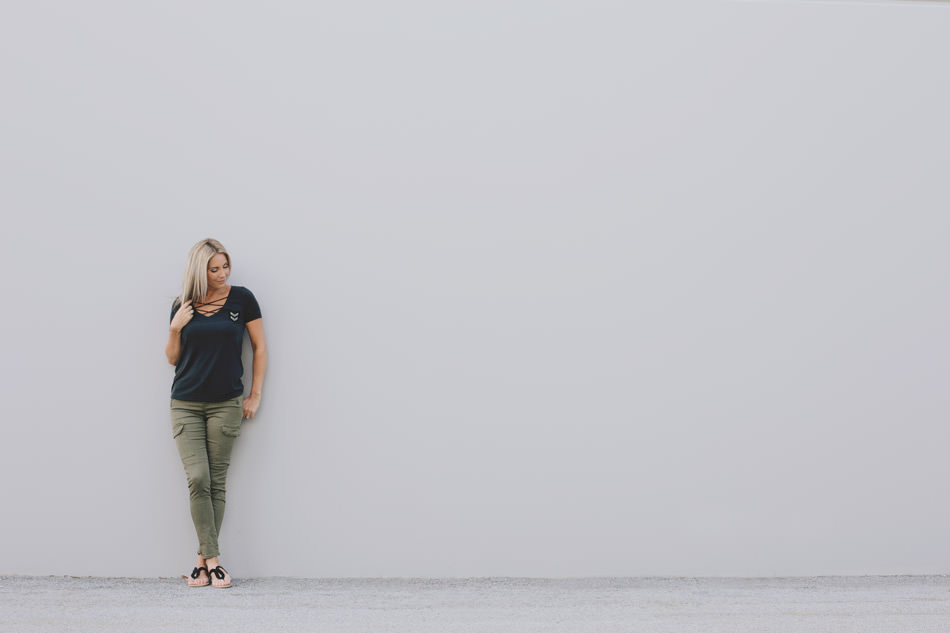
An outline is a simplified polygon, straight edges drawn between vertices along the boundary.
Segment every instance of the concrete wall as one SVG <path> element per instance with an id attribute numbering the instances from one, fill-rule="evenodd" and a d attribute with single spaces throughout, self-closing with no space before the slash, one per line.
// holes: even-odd
<path id="1" fill-rule="evenodd" d="M 207 235 L 222 240 L 234 256 L 232 283 L 251 287 L 262 305 L 271 358 L 260 416 L 246 425 L 231 470 L 222 559 L 236 575 L 371 576 L 938 573 L 949 569 L 948 399 L 947 201 L 949 8 L 938 3 L 786 2 L 479 2 L 340 3 L 21 3 L 0 9 L 0 34 L 3 310 L 0 574 L 173 575 L 190 569 L 194 546 L 184 476 L 170 433 L 167 408 L 172 371 L 163 358 L 169 305 L 179 286 L 188 247 Z"/>

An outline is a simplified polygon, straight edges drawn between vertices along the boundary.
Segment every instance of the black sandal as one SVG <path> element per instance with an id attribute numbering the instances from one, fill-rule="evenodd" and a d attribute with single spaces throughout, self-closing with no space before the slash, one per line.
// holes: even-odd
<path id="1" fill-rule="evenodd" d="M 202 587 L 207 586 L 211 584 L 211 580 L 209 570 L 206 566 L 200 567 L 195 567 L 192 572 L 190 576 L 192 579 L 197 580 L 200 578 L 200 574 L 203 569 L 208 577 L 208 583 L 204 584 L 196 584 L 188 583 L 188 587 Z"/>
<path id="2" fill-rule="evenodd" d="M 209 576 L 212 574 L 219 580 L 224 580 L 226 577 L 226 570 L 220 565 L 216 567 L 209 570 Z M 209 581 L 213 587 L 220 588 L 227 588 L 232 586 L 230 582 L 226 584 L 215 585 L 209 577 Z"/>

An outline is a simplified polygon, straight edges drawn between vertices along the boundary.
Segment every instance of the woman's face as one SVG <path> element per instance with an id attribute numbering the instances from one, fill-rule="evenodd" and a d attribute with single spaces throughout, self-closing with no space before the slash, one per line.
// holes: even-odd
<path id="1" fill-rule="evenodd" d="M 209 291 L 222 289 L 226 286 L 230 272 L 230 268 L 226 256 L 220 253 L 213 256 L 209 262 L 207 272 L 207 278 Z"/>

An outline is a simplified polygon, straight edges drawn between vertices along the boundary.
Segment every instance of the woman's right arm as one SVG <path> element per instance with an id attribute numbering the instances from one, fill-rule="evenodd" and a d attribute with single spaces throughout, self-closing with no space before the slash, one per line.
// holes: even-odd
<path id="1" fill-rule="evenodd" d="M 171 322 L 169 332 L 169 337 L 165 352 L 167 360 L 173 366 L 177 364 L 181 346 L 181 329 L 193 318 L 193 310 L 190 299 L 182 305 L 175 314 Z"/>

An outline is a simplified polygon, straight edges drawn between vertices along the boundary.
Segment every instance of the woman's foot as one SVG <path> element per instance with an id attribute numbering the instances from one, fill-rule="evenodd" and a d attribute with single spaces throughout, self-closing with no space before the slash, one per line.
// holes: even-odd
<path id="1" fill-rule="evenodd" d="M 195 567 L 188 580 L 188 585 L 191 587 L 200 587 L 210 585 L 210 577 L 207 565 L 205 559 L 199 556 L 196 562 Z"/>
<path id="2" fill-rule="evenodd" d="M 229 573 L 220 565 L 217 557 L 206 559 L 206 562 L 208 567 L 211 585 L 216 588 L 224 588 L 231 587 L 231 578 Z"/>

